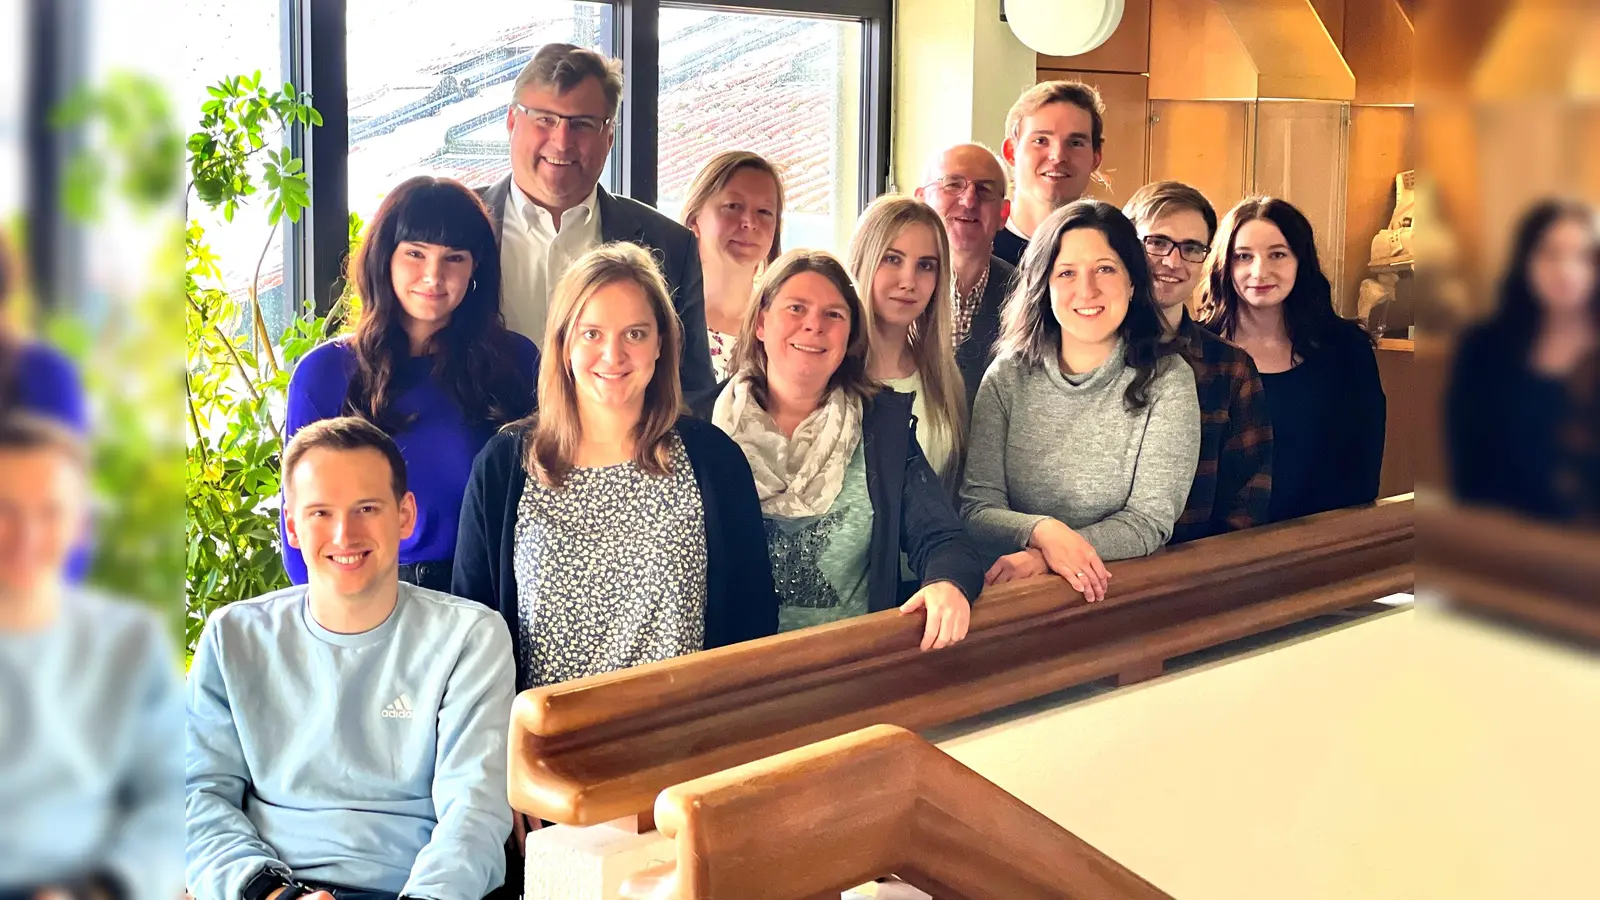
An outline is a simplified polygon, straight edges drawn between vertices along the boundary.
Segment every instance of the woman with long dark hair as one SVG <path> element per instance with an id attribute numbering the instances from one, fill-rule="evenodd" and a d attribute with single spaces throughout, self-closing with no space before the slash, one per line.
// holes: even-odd
<path id="1" fill-rule="evenodd" d="M 65 356 L 45 343 L 24 338 L 12 329 L 10 301 L 23 282 L 20 260 L 13 256 L 4 235 L 0 232 L 0 413 L 18 410 L 45 417 L 67 426 L 81 435 L 87 431 L 88 420 L 86 398 L 77 370 Z"/>
<path id="2" fill-rule="evenodd" d="M 1269 518 L 1280 521 L 1376 500 L 1384 446 L 1387 408 L 1371 340 L 1358 324 L 1341 318 L 1333 308 L 1331 284 L 1320 268 L 1311 224 L 1296 207 L 1276 197 L 1254 197 L 1243 200 L 1225 215 L 1203 268 L 1198 318 L 1201 325 L 1248 351 L 1262 378 L 1273 427 L 1273 479 Z"/>
<path id="3" fill-rule="evenodd" d="M 455 180 L 418 176 L 405 181 L 390 192 L 369 224 L 351 270 L 363 307 L 353 335 L 314 348 L 295 368 L 288 391 L 288 437 L 310 422 L 343 415 L 359 415 L 393 436 L 407 462 L 418 510 L 417 527 L 400 545 L 401 578 L 421 586 L 448 592 L 462 499 L 475 457 L 499 427 L 528 415 L 533 407 L 539 355 L 531 341 L 506 329 L 500 310 L 500 257 L 489 216 L 476 194 Z M 284 546 L 285 567 L 296 584 L 305 582 L 306 568 L 298 550 Z"/>
<path id="4" fill-rule="evenodd" d="M 1149 555 L 1169 541 L 1194 479 L 1200 443 L 1200 416 L 1193 371 L 1163 338 L 1163 326 L 1142 241 L 1133 225 L 1114 205 L 1082 199 L 1056 210 L 1039 226 L 1022 259 L 1016 287 L 1006 304 L 998 357 L 983 378 L 974 403 L 969 453 L 961 496 L 968 529 L 1000 557 L 987 574 L 990 583 L 1054 571 L 1092 602 L 1104 597 L 1111 575 L 1104 562 Z"/>
<path id="5" fill-rule="evenodd" d="M 1446 407 L 1452 482 L 1458 500 L 1495 506 L 1546 519 L 1569 520 L 1582 513 L 1574 469 L 1579 464 L 1566 441 L 1574 416 L 1573 377 L 1600 344 L 1600 231 L 1592 209 L 1578 202 L 1551 199 L 1529 209 L 1517 229 L 1496 312 L 1461 336 Z"/>

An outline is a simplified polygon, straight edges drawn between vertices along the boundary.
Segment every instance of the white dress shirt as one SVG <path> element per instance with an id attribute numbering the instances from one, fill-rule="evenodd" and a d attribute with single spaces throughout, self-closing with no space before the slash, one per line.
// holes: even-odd
<path id="1" fill-rule="evenodd" d="M 513 181 L 505 206 L 502 224 L 501 253 L 503 288 L 501 306 L 508 328 L 529 338 L 542 347 L 551 290 L 572 262 L 601 243 L 601 229 L 597 204 L 598 186 L 578 205 L 562 213 L 559 232 L 549 212 L 532 201 Z"/>

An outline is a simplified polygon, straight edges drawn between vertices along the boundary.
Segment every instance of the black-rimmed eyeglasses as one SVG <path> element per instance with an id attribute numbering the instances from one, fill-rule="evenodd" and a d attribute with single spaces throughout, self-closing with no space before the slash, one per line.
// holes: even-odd
<path id="1" fill-rule="evenodd" d="M 512 106 L 517 110 L 535 127 L 545 131 L 554 131 L 562 121 L 567 122 L 571 131 L 577 134 L 597 134 L 612 121 L 609 117 L 604 118 L 588 115 L 564 115 L 551 111 L 527 107 L 519 103 L 513 102 Z"/>
<path id="2" fill-rule="evenodd" d="M 930 182 L 926 187 L 937 187 L 943 193 L 952 197 L 958 197 L 966 191 L 969 185 L 975 187 L 977 199 L 981 202 L 991 202 L 1005 198 L 1005 190 L 1003 184 L 990 180 L 972 180 L 960 175 L 948 175 L 940 179 Z"/>
<path id="3" fill-rule="evenodd" d="M 1152 234 L 1142 239 L 1147 255 L 1154 259 L 1162 259 L 1169 255 L 1175 246 L 1178 250 L 1182 260 L 1194 263 L 1204 262 L 1209 251 L 1208 245 L 1193 241 L 1177 242 L 1164 235 Z"/>

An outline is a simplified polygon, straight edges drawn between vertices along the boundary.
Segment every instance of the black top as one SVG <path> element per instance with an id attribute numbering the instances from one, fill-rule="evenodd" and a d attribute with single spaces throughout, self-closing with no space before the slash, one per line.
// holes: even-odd
<path id="1" fill-rule="evenodd" d="M 716 426 L 684 416 L 675 426 L 691 464 L 704 507 L 707 562 L 704 647 L 711 648 L 776 634 L 778 605 L 767 554 L 764 525 L 750 469 L 739 447 Z M 492 438 L 475 461 L 462 506 L 451 593 L 499 609 L 513 635 L 519 633 L 514 553 L 518 508 L 529 475 L 523 463 L 528 427 L 509 427 Z"/>
<path id="2" fill-rule="evenodd" d="M 973 315 L 967 337 L 955 350 L 955 356 L 965 384 L 968 415 L 970 415 L 975 396 L 983 375 L 994 359 L 1001 326 L 1001 313 L 1006 296 L 1012 286 L 1016 270 L 1012 265 L 991 254 L 987 281 L 977 309 Z"/>
<path id="3" fill-rule="evenodd" d="M 1573 418 L 1573 402 L 1565 382 L 1535 373 L 1529 364 L 1528 351 L 1491 321 L 1470 329 L 1459 342 L 1447 398 L 1446 420 L 1452 484 L 1456 497 L 1463 502 L 1488 505 L 1544 519 L 1560 521 L 1573 519 L 1578 511 L 1574 496 L 1558 487 L 1564 474 L 1574 462 L 1561 433 Z"/>
<path id="4" fill-rule="evenodd" d="M 1270 515 L 1274 522 L 1375 501 L 1378 493 L 1386 429 L 1386 403 L 1371 342 L 1358 325 L 1341 319 L 1319 351 L 1288 371 L 1261 375 L 1271 418 L 1273 449 Z"/>
<path id="5" fill-rule="evenodd" d="M 682 327 L 683 344 L 680 365 L 680 380 L 686 394 L 708 389 L 716 382 L 711 365 L 705 318 L 703 273 L 693 232 L 650 207 L 626 197 L 614 196 L 601 187 L 597 189 L 596 208 L 599 217 L 602 242 L 629 241 L 650 250 L 667 284 Z M 493 229 L 499 238 L 512 181 L 508 175 L 492 185 L 475 189 L 488 209 Z M 559 273 L 552 273 L 552 286 Z"/>
<path id="6" fill-rule="evenodd" d="M 911 413 L 913 396 L 883 389 L 864 405 L 862 426 L 869 495 L 874 513 L 869 550 L 869 611 L 893 609 L 903 602 L 900 587 L 900 553 L 904 550 L 910 568 L 924 586 L 943 580 L 955 584 L 969 602 L 975 602 L 982 590 L 985 568 L 948 494 L 927 461 L 915 437 L 915 420 Z M 709 420 L 720 388 L 700 396 L 691 404 L 695 414 Z M 756 539 L 765 554 L 765 526 L 757 526 Z M 748 464 L 744 463 L 745 476 L 750 479 Z"/>
<path id="7" fill-rule="evenodd" d="M 993 248 L 993 255 L 999 258 L 1015 268 L 1020 268 L 1022 257 L 1029 243 L 1028 239 L 1020 237 L 1007 227 L 1003 225 L 996 235 Z"/>

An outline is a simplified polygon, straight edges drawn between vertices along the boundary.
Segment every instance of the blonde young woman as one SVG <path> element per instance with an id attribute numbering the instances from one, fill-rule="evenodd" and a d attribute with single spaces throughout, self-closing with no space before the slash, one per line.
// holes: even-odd
<path id="1" fill-rule="evenodd" d="M 848 266 L 857 287 L 864 292 L 863 311 L 869 334 L 868 375 L 895 391 L 914 396 L 913 414 L 917 419 L 917 441 L 935 471 L 950 485 L 964 445 L 966 422 L 965 384 L 954 354 L 952 335 L 951 251 L 942 221 L 930 207 L 908 196 L 889 195 L 872 202 L 860 218 L 848 249 Z"/>
<path id="2" fill-rule="evenodd" d="M 754 152 L 734 150 L 713 155 L 691 182 L 680 217 L 683 224 L 696 234 L 704 278 L 705 306 L 711 361 L 717 382 L 725 381 L 755 282 L 765 268 L 781 254 L 781 232 L 785 198 L 782 178 L 774 165 Z"/>
<path id="3" fill-rule="evenodd" d="M 495 435 L 475 463 L 462 508 L 452 592 L 500 610 L 516 642 L 518 690 L 592 675 L 771 634 L 777 627 L 777 610 L 753 478 L 740 448 L 716 427 L 683 417 L 677 362 L 684 343 L 665 283 L 645 251 L 624 242 L 592 249 L 572 265 L 553 290 L 540 369 L 538 412 Z"/>
<path id="4" fill-rule="evenodd" d="M 922 649 L 943 648 L 966 637 L 971 603 L 982 589 L 983 568 L 948 495 L 925 459 L 911 427 L 911 397 L 881 388 L 867 375 L 867 327 L 861 301 L 842 263 L 822 251 L 789 251 L 764 274 L 742 329 L 734 375 L 717 395 L 700 398 L 695 410 L 732 436 L 750 462 L 764 518 L 765 535 L 780 598 L 779 627 L 785 631 L 898 607 L 904 615 L 927 609 Z M 914 581 L 910 591 L 901 591 L 901 553 L 906 554 Z"/>

